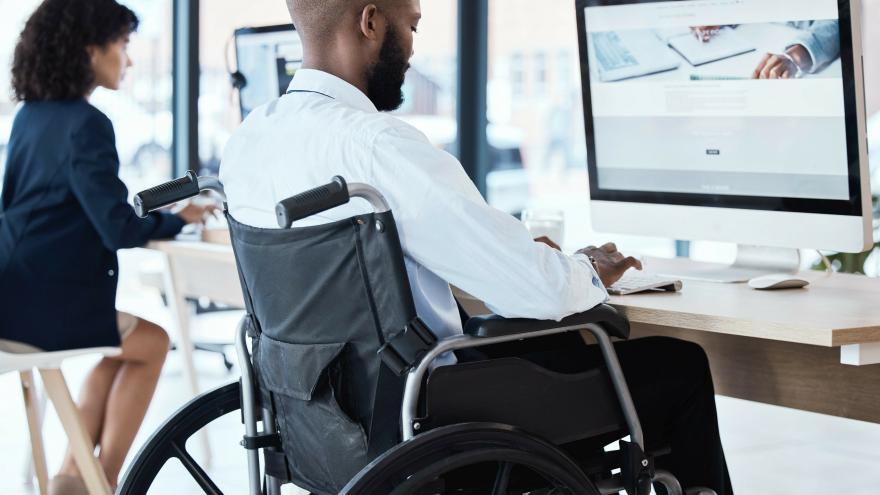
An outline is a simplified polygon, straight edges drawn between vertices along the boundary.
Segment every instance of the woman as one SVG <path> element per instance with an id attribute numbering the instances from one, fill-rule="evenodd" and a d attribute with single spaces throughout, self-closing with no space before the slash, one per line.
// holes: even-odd
<path id="1" fill-rule="evenodd" d="M 144 245 L 151 239 L 173 237 L 187 223 L 200 222 L 207 209 L 191 205 L 176 214 L 155 213 L 145 219 L 138 218 L 127 201 L 128 192 L 118 176 L 119 164 L 112 125 L 108 118 L 87 101 L 97 86 L 117 90 L 131 61 L 127 53 L 128 37 L 139 24 L 134 12 L 112 0 L 45 0 L 28 20 L 15 49 L 12 70 L 12 85 L 16 99 L 23 102 L 12 127 L 0 207 L 0 343 L 5 351 L 21 352 L 121 345 L 121 356 L 103 359 L 89 375 L 80 395 L 79 408 L 83 421 L 100 451 L 99 461 L 113 487 L 150 401 L 169 347 L 168 335 L 158 325 L 115 310 L 118 269 L 116 250 Z M 61 470 L 49 486 L 52 494 L 86 494 L 85 487 L 69 451 Z"/>

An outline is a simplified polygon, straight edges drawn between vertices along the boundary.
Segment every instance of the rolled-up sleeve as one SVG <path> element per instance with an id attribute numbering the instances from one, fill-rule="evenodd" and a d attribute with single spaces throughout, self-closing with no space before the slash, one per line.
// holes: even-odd
<path id="1" fill-rule="evenodd" d="M 377 184 L 396 184 L 392 189 L 383 191 L 397 218 L 404 251 L 411 258 L 451 284 L 482 300 L 500 316 L 558 320 L 573 313 L 585 311 L 607 300 L 607 293 L 587 257 L 582 255 L 569 256 L 533 240 L 527 229 L 513 217 L 488 205 L 454 157 L 432 145 L 423 134 L 408 126 L 401 125 L 383 131 L 375 137 L 372 148 L 372 173 Z"/>

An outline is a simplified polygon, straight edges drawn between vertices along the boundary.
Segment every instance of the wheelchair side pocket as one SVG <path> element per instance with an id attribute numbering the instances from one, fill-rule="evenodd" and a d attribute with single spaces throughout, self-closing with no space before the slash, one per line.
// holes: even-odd
<path id="1" fill-rule="evenodd" d="M 346 343 L 308 344 L 293 344 L 273 340 L 265 335 L 261 337 L 255 360 L 262 386 L 273 394 L 277 420 L 281 434 L 283 447 L 288 460 L 295 483 L 315 493 L 337 493 L 367 462 L 367 437 L 361 425 L 349 417 L 341 407 L 338 398 L 340 380 L 344 377 L 341 363 Z"/>

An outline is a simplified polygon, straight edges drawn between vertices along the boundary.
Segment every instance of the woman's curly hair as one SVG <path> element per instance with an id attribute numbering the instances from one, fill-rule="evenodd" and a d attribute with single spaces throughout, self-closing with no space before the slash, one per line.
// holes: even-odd
<path id="1" fill-rule="evenodd" d="M 15 48 L 12 66 L 12 88 L 15 99 L 21 101 L 58 100 L 69 100 L 83 97 L 91 89 L 95 78 L 87 49 L 89 45 L 103 46 L 135 31 L 139 22 L 133 11 L 113 0 L 44 0 L 27 21 Z"/>

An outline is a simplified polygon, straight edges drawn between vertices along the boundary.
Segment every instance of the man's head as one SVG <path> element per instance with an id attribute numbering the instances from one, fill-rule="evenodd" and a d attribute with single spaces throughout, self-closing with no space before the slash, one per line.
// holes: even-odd
<path id="1" fill-rule="evenodd" d="M 402 87 L 413 51 L 413 35 L 416 31 L 421 14 L 419 0 L 287 0 L 293 23 L 303 39 L 306 66 L 326 70 L 339 76 L 363 90 L 380 111 L 394 110 L 403 103 Z"/>

